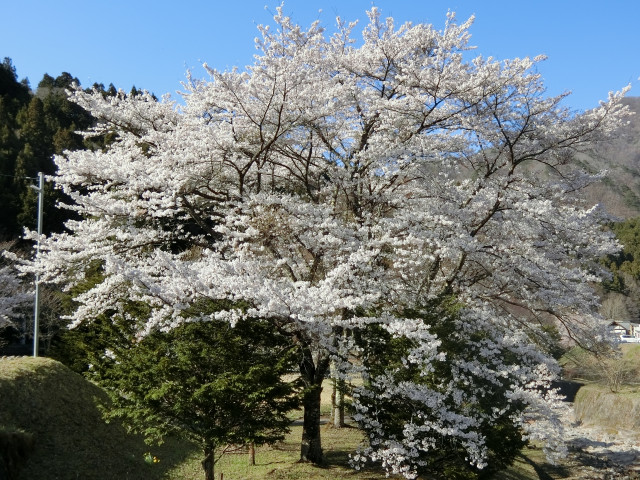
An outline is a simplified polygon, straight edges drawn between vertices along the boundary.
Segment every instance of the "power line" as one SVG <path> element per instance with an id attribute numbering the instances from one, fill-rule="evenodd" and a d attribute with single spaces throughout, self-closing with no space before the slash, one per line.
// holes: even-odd
<path id="1" fill-rule="evenodd" d="M 1 178 L 2 177 L 16 178 L 25 179 L 29 179 L 36 180 L 40 177 L 33 177 L 16 175 L 4 174 L 0 173 Z"/>

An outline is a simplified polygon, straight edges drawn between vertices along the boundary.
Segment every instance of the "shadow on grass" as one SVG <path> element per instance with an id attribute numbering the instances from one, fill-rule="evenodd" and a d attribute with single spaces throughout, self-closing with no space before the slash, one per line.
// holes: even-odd
<path id="1" fill-rule="evenodd" d="M 324 463 L 328 466 L 334 465 L 349 468 L 349 457 L 352 451 L 336 450 L 324 452 Z"/>
<path id="2" fill-rule="evenodd" d="M 535 462 L 525 455 L 522 454 L 518 456 L 522 459 L 522 461 L 531 466 L 540 480 L 555 480 L 551 475 L 547 473 L 543 467 Z"/>
<path id="3" fill-rule="evenodd" d="M 281 442 L 283 443 L 278 443 L 271 446 L 269 447 L 273 450 L 285 452 L 292 452 L 299 451 L 301 447 L 297 444 L 287 443 Z"/>
<path id="4" fill-rule="evenodd" d="M 530 458 L 524 454 L 520 454 L 519 457 L 522 461 L 526 463 L 532 467 L 539 480 L 554 480 L 554 477 L 546 470 L 550 468 L 560 477 L 564 477 L 568 476 L 570 472 L 563 467 L 547 465 L 543 466 L 535 462 Z"/>
<path id="5" fill-rule="evenodd" d="M 159 479 L 168 478 L 167 474 L 172 471 L 178 466 L 183 464 L 189 459 L 195 458 L 199 459 L 201 455 L 201 450 L 194 445 L 177 438 L 169 438 L 161 445 L 148 445 L 141 442 L 136 448 L 135 454 L 138 459 L 145 463 L 140 470 L 140 474 L 146 469 L 145 475 L 149 475 L 140 478 Z M 147 453 L 160 459 L 158 463 L 148 463 L 144 460 Z"/>

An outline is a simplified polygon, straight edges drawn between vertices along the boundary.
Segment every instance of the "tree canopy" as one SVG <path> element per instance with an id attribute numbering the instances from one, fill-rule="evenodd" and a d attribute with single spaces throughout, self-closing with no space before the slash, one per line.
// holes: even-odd
<path id="1" fill-rule="evenodd" d="M 360 369 L 367 387 L 391 392 L 413 404 L 413 414 L 391 430 L 380 424 L 374 409 L 359 408 L 360 422 L 369 427 L 371 448 L 362 455 L 381 461 L 387 470 L 412 478 L 428 464 L 437 445 L 434 434 L 456 443 L 472 466 L 483 469 L 491 451 L 485 410 L 469 408 L 469 399 L 497 383 L 503 400 L 522 404 L 502 419 L 518 429 L 521 440 L 546 435 L 549 446 L 557 446 L 557 428 L 540 429 L 526 420 L 538 417 L 557 425 L 558 398 L 544 393 L 555 373 L 555 362 L 539 348 L 549 322 L 556 322 L 565 334 L 590 347 L 597 339 L 598 299 L 590 286 L 603 272 L 598 259 L 617 250 L 613 237 L 602 229 L 603 211 L 580 200 L 579 191 L 595 179 L 573 162 L 574 154 L 608 137 L 626 116 L 619 92 L 593 110 L 577 114 L 561 106 L 564 95 L 549 98 L 535 66 L 542 58 L 499 61 L 469 54 L 469 20 L 460 24 L 450 14 L 442 31 L 426 24 L 396 26 L 373 8 L 360 44 L 352 39 L 353 24 L 339 22 L 337 32 L 329 37 L 317 21 L 305 30 L 277 11 L 275 30 L 262 26 L 255 62 L 244 69 L 222 72 L 209 68 L 209 81 L 191 80 L 181 106 L 159 101 L 147 94 L 106 98 L 101 92 L 76 90 L 72 100 L 100 121 L 88 135 L 115 135 L 105 150 L 80 150 L 56 156 L 56 183 L 72 199 L 81 219 L 67 222 L 68 232 L 49 236 L 36 266 L 49 281 L 62 281 L 72 288 L 92 262 L 99 261 L 105 279 L 77 297 L 73 321 L 78 325 L 118 306 L 123 298 L 151 306 L 139 335 L 173 329 L 189 320 L 235 322 L 260 318 L 298 344 L 300 375 L 307 388 L 301 458 L 320 463 L 319 392 L 332 354 L 346 370 Z M 396 365 L 425 375 L 456 350 L 450 345 L 441 350 L 443 332 L 456 331 L 460 342 L 470 341 L 482 359 L 458 358 L 454 373 L 432 383 L 351 362 L 359 347 L 333 335 L 344 328 L 355 332 L 376 326 L 394 339 L 411 341 Z M 228 302 L 229 308 L 193 317 L 190 308 L 203 300 Z M 446 297 L 461 305 L 455 316 L 442 315 L 443 328 L 430 320 Z M 469 376 L 473 389 L 455 380 Z"/>
<path id="2" fill-rule="evenodd" d="M 612 224 L 611 227 L 617 238 L 623 246 L 622 250 L 609 257 L 606 262 L 608 267 L 616 274 L 624 273 L 636 279 L 640 279 L 640 218 L 631 218 L 624 221 Z"/>

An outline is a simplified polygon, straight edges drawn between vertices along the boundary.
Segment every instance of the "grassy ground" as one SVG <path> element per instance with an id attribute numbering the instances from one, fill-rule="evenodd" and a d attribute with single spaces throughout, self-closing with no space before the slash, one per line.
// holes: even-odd
<path id="1" fill-rule="evenodd" d="M 631 430 L 640 428 L 640 344 L 621 344 L 619 356 L 611 358 L 605 358 L 597 359 L 586 352 L 577 348 L 568 353 L 562 360 L 566 371 L 585 384 L 577 393 L 574 405 L 576 418 L 585 424 L 596 425 L 607 428 L 614 432 L 621 429 Z"/>
<path id="2" fill-rule="evenodd" d="M 34 436 L 35 448 L 18 480 L 46 479 L 51 480 L 138 480 L 189 480 L 203 478 L 201 466 L 201 452 L 188 443 L 171 440 L 161 446 L 148 446 L 138 437 L 129 435 L 118 425 L 104 423 L 97 405 L 106 398 L 104 392 L 57 362 L 43 358 L 24 357 L 16 360 L 0 360 L 0 431 L 22 431 Z M 381 480 L 387 477 L 378 469 L 356 472 L 348 466 L 348 457 L 364 440 L 361 432 L 355 428 L 336 429 L 327 424 L 322 427 L 322 439 L 326 462 L 322 467 L 298 463 L 301 432 L 300 422 L 295 422 L 291 432 L 283 442 L 273 447 L 258 447 L 256 453 L 256 466 L 249 466 L 247 451 L 225 455 L 216 466 L 216 479 L 221 472 L 226 480 L 256 480 L 260 479 L 301 480 L 347 479 L 362 480 Z M 542 452 L 537 449 L 525 449 L 512 467 L 496 476 L 494 480 L 555 480 L 568 478 L 571 472 L 565 467 L 552 467 L 546 464 Z M 323 393 L 323 415 L 329 414 L 330 390 L 327 385 Z M 144 461 L 147 453 L 160 460 L 156 463 Z"/>
<path id="3" fill-rule="evenodd" d="M 294 426 L 284 442 L 273 447 L 260 447 L 256 449 L 256 466 L 250 466 L 247 451 L 224 455 L 216 466 L 216 478 L 222 472 L 224 479 L 261 480 L 265 478 L 287 480 L 327 480 L 332 479 L 381 480 L 387 477 L 379 470 L 373 470 L 357 472 L 348 467 L 348 456 L 362 440 L 362 434 L 355 428 L 335 429 L 327 426 L 322 429 L 322 439 L 326 462 L 325 466 L 319 467 L 304 463 L 298 463 L 299 455 L 301 426 Z M 202 474 L 199 454 L 194 454 L 191 458 L 169 470 L 167 478 L 184 479 L 200 478 Z"/>
<path id="4" fill-rule="evenodd" d="M 155 480 L 165 479 L 182 480 L 202 478 L 201 452 L 188 443 L 171 440 L 160 446 L 148 446 L 137 436 L 128 435 L 121 426 L 104 423 L 98 405 L 107 399 L 103 391 L 57 362 L 44 358 L 22 357 L 18 359 L 0 359 L 0 432 L 22 431 L 35 438 L 35 448 L 21 473 L 20 480 L 46 479 L 51 480 Z M 320 467 L 298 463 L 301 426 L 295 425 L 285 441 L 274 447 L 261 447 L 256 450 L 256 466 L 249 466 L 247 453 L 225 455 L 215 469 L 227 479 L 337 479 L 344 478 L 376 480 L 386 478 L 381 471 L 356 472 L 348 467 L 348 456 L 363 440 L 362 434 L 355 428 L 335 429 L 324 426 L 322 434 L 327 465 Z M 329 411 L 329 389 L 325 388 L 323 414 Z M 145 462 L 147 452 L 160 462 Z"/>
<path id="5" fill-rule="evenodd" d="M 153 480 L 163 478 L 163 467 L 154 469 L 144 461 L 144 453 L 150 449 L 139 437 L 128 435 L 121 426 L 103 423 L 98 403 L 105 400 L 104 392 L 57 362 L 44 358 L 24 357 L 18 360 L 0 360 L 0 431 L 23 431 L 34 437 L 34 449 L 21 473 L 21 479 L 72 480 L 148 479 Z M 183 461 L 189 453 L 185 448 L 171 451 L 171 462 L 175 463 Z"/>
<path id="6" fill-rule="evenodd" d="M 614 393 L 606 386 L 597 384 L 587 384 L 580 389 L 575 400 L 575 411 L 576 419 L 587 425 L 597 425 L 608 428 L 613 432 L 621 430 L 640 430 L 640 390 L 637 386 L 625 387 Z"/>

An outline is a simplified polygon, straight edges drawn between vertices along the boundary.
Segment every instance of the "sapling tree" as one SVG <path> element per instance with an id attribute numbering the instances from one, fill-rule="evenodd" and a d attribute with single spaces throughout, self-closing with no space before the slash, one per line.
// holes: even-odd
<path id="1" fill-rule="evenodd" d="M 535 66 L 542 58 L 499 61 L 469 54 L 469 20 L 459 25 L 451 14 L 441 30 L 426 24 L 396 26 L 373 8 L 359 44 L 351 37 L 355 25 L 339 20 L 336 33 L 329 36 L 317 22 L 304 30 L 278 10 L 275 29 L 261 27 L 254 64 L 224 73 L 207 67 L 211 79 L 186 83 L 182 107 L 144 95 L 107 97 L 76 90 L 71 97 L 101 122 L 86 135 L 115 134 L 116 140 L 103 151 L 74 151 L 57 157 L 56 184 L 72 197 L 82 220 L 67 222 L 68 233 L 50 236 L 36 265 L 48 280 L 66 282 L 71 289 L 91 262 L 100 260 L 105 280 L 78 296 L 72 319 L 74 326 L 116 305 L 122 294 L 152 307 L 139 333 L 142 337 L 158 329 L 170 331 L 189 318 L 184 312 L 203 299 L 227 302 L 228 308 L 190 320 L 236 321 L 254 319 L 268 321 L 276 331 L 289 335 L 298 347 L 300 377 L 306 386 L 301 459 L 319 463 L 322 459 L 319 424 L 320 385 L 332 359 L 344 360 L 342 368 L 352 368 L 337 332 L 377 325 L 395 338 L 413 341 L 407 361 L 427 370 L 438 360 L 439 332 L 419 318 L 430 318 L 436 299 L 455 297 L 461 308 L 456 324 L 468 324 L 481 349 L 488 349 L 497 358 L 476 371 L 467 391 L 453 384 L 447 396 L 464 397 L 480 383 L 500 383 L 503 398 L 517 397 L 523 407 L 507 418 L 518 426 L 534 411 L 553 419 L 554 399 L 542 393 L 553 371 L 553 360 L 540 354 L 536 346 L 551 318 L 575 341 L 592 346 L 597 339 L 597 297 L 589 286 L 603 273 L 595 260 L 617 249 L 616 241 L 600 227 L 605 212 L 580 200 L 579 190 L 596 179 L 572 162 L 574 154 L 605 138 L 625 119 L 620 92 L 588 112 L 575 113 L 560 105 L 566 95 L 548 97 Z M 479 468 L 486 463 L 488 452 L 482 410 L 457 411 L 467 404 L 451 401 L 413 418 L 412 428 L 435 428 L 467 452 L 465 459 Z M 385 467 L 411 477 L 439 445 L 408 434 L 391 438 L 385 428 L 371 429 L 370 444 L 384 447 Z M 401 388 L 395 375 L 377 375 L 378 388 L 430 403 L 435 393 L 408 378 Z M 505 366 L 519 365 L 523 373 L 503 376 L 500 357 L 509 353 Z M 360 408 L 362 424 L 376 421 Z M 379 447 L 370 457 L 383 458 Z"/>

